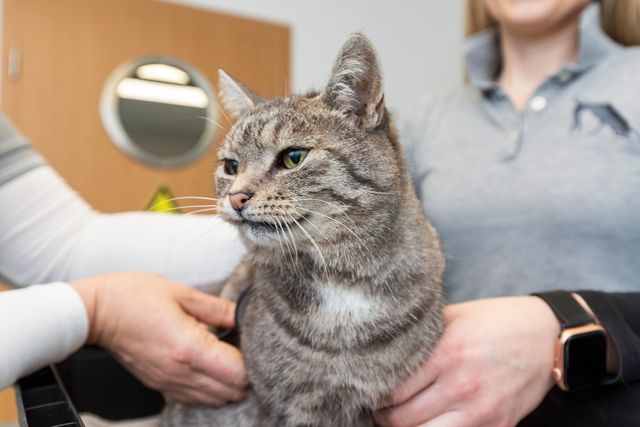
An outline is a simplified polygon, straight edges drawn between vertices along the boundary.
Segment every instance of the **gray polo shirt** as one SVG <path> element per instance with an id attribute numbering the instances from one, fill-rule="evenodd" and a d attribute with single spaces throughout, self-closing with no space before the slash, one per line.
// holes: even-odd
<path id="1" fill-rule="evenodd" d="M 416 112 L 403 133 L 419 195 L 426 211 L 440 234 L 447 257 L 446 294 L 450 302 L 552 289 L 640 290 L 640 70 L 640 49 L 618 46 L 602 32 L 589 9 L 580 26 L 580 58 L 543 82 L 522 112 L 516 111 L 494 79 L 500 65 L 496 30 L 491 30 L 469 40 L 467 45 L 468 85 L 431 97 Z"/>

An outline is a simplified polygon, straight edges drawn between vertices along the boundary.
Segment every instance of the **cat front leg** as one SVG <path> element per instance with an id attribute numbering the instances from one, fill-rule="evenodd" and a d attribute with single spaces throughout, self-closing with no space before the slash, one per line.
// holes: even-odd
<path id="1" fill-rule="evenodd" d="M 219 297 L 233 301 L 237 301 L 241 294 L 248 289 L 252 285 L 254 278 L 254 273 L 255 267 L 248 257 L 245 257 L 226 281 Z"/>

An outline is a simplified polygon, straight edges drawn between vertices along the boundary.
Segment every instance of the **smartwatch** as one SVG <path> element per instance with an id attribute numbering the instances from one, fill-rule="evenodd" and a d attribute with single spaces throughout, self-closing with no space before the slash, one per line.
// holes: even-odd
<path id="1" fill-rule="evenodd" d="M 562 390 L 569 391 L 583 389 L 601 384 L 606 376 L 607 337 L 604 329 L 576 300 L 569 291 L 550 291 L 530 294 L 544 300 L 549 306 L 559 320 L 561 327 L 561 333 L 556 345 L 555 365 L 551 373 L 557 384 Z"/>

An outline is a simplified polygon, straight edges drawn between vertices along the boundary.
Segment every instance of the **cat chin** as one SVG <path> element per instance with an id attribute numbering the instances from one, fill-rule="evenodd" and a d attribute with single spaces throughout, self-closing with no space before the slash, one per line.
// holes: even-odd
<path id="1" fill-rule="evenodd" d="M 252 244 L 263 246 L 275 246 L 279 244 L 278 235 L 277 230 L 257 224 L 245 223 L 240 226 L 241 235 Z"/>

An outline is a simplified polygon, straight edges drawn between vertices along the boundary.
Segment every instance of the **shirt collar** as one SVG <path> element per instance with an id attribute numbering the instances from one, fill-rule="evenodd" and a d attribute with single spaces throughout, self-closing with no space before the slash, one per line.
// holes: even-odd
<path id="1" fill-rule="evenodd" d="M 482 91 L 486 91 L 497 87 L 496 78 L 500 65 L 500 53 L 498 33 L 497 28 L 493 27 L 468 38 L 464 46 L 468 76 L 471 84 Z M 563 68 L 577 73 L 587 70 L 595 65 L 608 55 L 623 48 L 609 38 L 602 29 L 599 22 L 599 6 L 596 2 L 586 8 L 582 15 L 579 29 L 580 33 L 579 51 L 577 63 L 569 64 Z"/>

